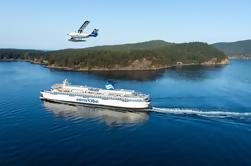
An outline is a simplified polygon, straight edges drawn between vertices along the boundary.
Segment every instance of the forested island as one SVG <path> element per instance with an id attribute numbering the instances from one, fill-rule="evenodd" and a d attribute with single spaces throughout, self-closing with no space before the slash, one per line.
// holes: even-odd
<path id="1" fill-rule="evenodd" d="M 67 70 L 87 71 L 102 70 L 156 70 L 166 68 L 173 66 L 192 65 L 221 65 L 229 63 L 228 58 L 223 52 L 205 43 L 198 42 L 184 43 L 179 44 L 166 42 L 161 40 L 154 40 L 156 41 L 151 41 L 139 43 L 108 46 L 101 46 L 79 49 L 67 49 L 51 51 L 30 50 L 12 49 L 0 49 L 0 61 L 27 61 L 34 63 L 42 64 L 50 68 L 55 68 Z"/>

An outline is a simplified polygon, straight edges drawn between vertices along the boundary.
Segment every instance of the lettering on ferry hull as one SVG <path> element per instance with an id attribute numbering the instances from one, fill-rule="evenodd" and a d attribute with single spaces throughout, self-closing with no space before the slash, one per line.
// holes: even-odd
<path id="1" fill-rule="evenodd" d="M 97 104 L 98 102 L 99 101 L 94 99 L 88 98 L 77 98 L 76 100 L 79 102 L 88 103 Z"/>

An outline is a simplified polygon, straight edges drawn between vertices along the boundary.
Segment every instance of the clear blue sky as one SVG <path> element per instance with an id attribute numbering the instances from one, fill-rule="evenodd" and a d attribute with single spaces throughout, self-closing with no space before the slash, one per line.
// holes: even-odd
<path id="1" fill-rule="evenodd" d="M 0 11 L 0 48 L 17 48 L 50 49 L 75 48 L 94 46 L 97 45 L 104 45 L 139 42 L 156 39 L 160 39 L 171 42 L 182 42 L 199 41 L 211 43 L 223 41 L 233 41 L 247 39 L 251 39 L 251 0 L 123 0 L 28 0 L 1 0 Z M 78 29 L 85 18 L 92 21 L 86 30 L 90 32 L 94 28 L 100 29 L 99 36 L 91 39 L 84 43 L 72 43 L 67 40 L 67 33 Z"/>

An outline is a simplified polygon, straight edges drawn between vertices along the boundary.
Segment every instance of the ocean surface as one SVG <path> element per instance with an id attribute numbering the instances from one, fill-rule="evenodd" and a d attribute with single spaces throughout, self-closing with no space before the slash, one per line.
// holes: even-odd
<path id="1" fill-rule="evenodd" d="M 238 165 L 251 165 L 251 61 L 243 61 L 233 60 L 230 65 L 219 67 L 202 67 L 194 66 L 178 68 L 173 68 L 157 72 L 77 72 L 52 70 L 39 65 L 22 62 L 0 62 L 0 166 L 10 166 L 14 165 L 23 166 L 35 165 L 40 166 L 51 165 L 55 166 L 84 165 L 187 165 L 193 166 L 198 165 L 202 166 L 213 165 L 227 166 Z M 96 87 L 103 87 L 107 80 L 116 80 L 116 88 L 133 89 L 151 95 L 153 109 L 150 113 L 141 112 L 101 109 L 44 102 L 39 99 L 39 92 L 44 89 L 49 89 L 52 84 L 61 82 L 66 78 L 73 84 L 83 84 Z"/>

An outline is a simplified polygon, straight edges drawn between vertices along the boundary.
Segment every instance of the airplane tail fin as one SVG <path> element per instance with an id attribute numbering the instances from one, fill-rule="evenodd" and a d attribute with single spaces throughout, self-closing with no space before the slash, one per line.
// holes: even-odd
<path id="1" fill-rule="evenodd" d="M 89 36 L 93 37 L 97 37 L 98 35 L 98 29 L 94 29 L 93 31 Z"/>

